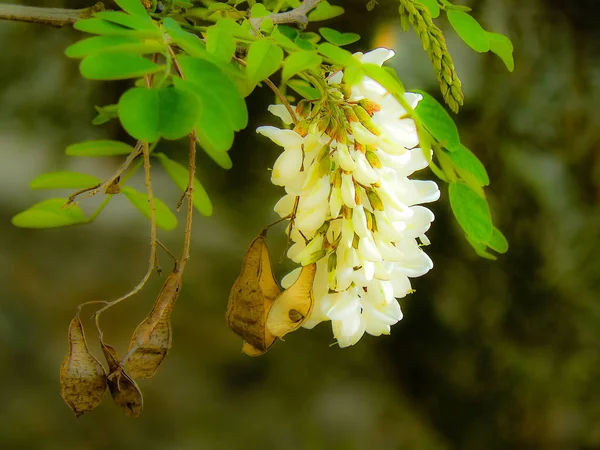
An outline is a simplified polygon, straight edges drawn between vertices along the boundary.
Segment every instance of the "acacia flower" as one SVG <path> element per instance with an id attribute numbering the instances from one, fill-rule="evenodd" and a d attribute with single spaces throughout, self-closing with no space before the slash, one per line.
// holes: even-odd
<path id="1" fill-rule="evenodd" d="M 286 193 L 274 207 L 280 217 L 293 216 L 290 222 L 292 246 L 288 250 L 288 257 L 303 266 L 316 261 L 317 269 L 313 289 L 315 304 L 303 327 L 311 328 L 323 321 L 331 320 L 334 335 L 341 348 L 353 345 L 366 333 L 376 336 L 390 333 L 390 327 L 403 318 L 398 300 L 412 292 L 410 278 L 421 276 L 433 267 L 432 261 L 420 247 L 430 243 L 425 234 L 435 217 L 430 210 L 419 205 L 437 200 L 440 194 L 434 181 L 411 180 L 408 176 L 428 165 L 427 159 L 420 148 L 415 124 L 398 101 L 377 82 L 365 76 L 357 85 L 349 86 L 343 84 L 343 73 L 339 71 L 329 76 L 323 88 L 325 95 L 316 101 L 302 101 L 294 108 L 301 121 L 291 130 L 267 126 L 259 127 L 257 131 L 285 149 L 274 163 L 271 179 L 274 185 L 284 186 Z M 395 54 L 382 47 L 365 54 L 353 55 L 363 62 L 380 65 Z M 292 118 L 284 105 L 270 105 L 269 110 L 287 125 L 292 125 Z M 283 278 L 282 284 L 285 289 L 296 280 L 300 271 L 298 267 Z M 419 94 L 405 93 L 404 98 L 413 109 L 422 98 Z"/>

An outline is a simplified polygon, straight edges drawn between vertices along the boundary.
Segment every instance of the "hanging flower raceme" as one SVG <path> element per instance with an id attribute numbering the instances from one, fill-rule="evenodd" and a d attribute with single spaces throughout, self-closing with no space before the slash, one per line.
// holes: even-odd
<path id="1" fill-rule="evenodd" d="M 439 189 L 433 181 L 410 180 L 408 176 L 428 165 L 427 159 L 420 148 L 415 124 L 397 100 L 378 83 L 366 76 L 355 86 L 344 85 L 342 71 L 330 75 L 327 81 L 327 97 L 313 102 L 303 100 L 294 108 L 299 119 L 293 130 L 264 126 L 256 130 L 284 148 L 273 167 L 271 182 L 285 188 L 286 194 L 275 206 L 275 211 L 282 217 L 290 217 L 292 246 L 288 251 L 288 257 L 303 266 L 316 262 L 316 273 L 313 286 L 314 306 L 303 327 L 310 328 L 323 321 L 331 320 L 335 338 L 341 347 L 355 344 L 365 332 L 375 336 L 390 333 L 390 327 L 402 319 L 402 313 L 397 299 L 411 292 L 410 278 L 421 276 L 430 270 L 434 264 L 420 247 L 429 243 L 425 234 L 434 218 L 431 210 L 418 205 L 439 199 Z M 393 51 L 380 48 L 367 53 L 354 55 L 363 62 L 380 65 L 394 55 Z M 288 125 L 292 125 L 292 117 L 284 105 L 273 105 L 268 109 Z M 285 289 L 299 277 L 299 268 L 286 275 L 282 282 Z M 418 94 L 405 93 L 404 98 L 414 109 L 422 97 Z"/>

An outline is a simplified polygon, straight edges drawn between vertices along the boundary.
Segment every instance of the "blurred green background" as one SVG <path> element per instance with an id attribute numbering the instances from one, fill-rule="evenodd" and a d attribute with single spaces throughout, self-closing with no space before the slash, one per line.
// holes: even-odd
<path id="1" fill-rule="evenodd" d="M 148 224 L 123 198 L 115 198 L 94 225 L 60 230 L 22 230 L 11 227 L 11 216 L 53 193 L 28 190 L 29 180 L 48 170 L 82 170 L 107 178 L 119 163 L 118 159 L 75 159 L 64 156 L 64 147 L 79 140 L 126 137 L 117 123 L 93 127 L 94 105 L 114 103 L 128 84 L 92 82 L 80 78 L 76 62 L 63 57 L 64 48 L 82 36 L 73 30 L 0 21 L 0 395 L 0 448 L 8 449 L 449 449 L 600 449 L 600 58 L 599 3 L 595 0 L 478 0 L 467 2 L 486 29 L 506 33 L 515 43 L 516 72 L 509 74 L 496 56 L 475 54 L 457 39 L 445 20 L 440 20 L 465 91 L 465 105 L 456 119 L 464 142 L 486 163 L 492 182 L 488 192 L 495 220 L 508 238 L 512 249 L 496 262 L 481 260 L 467 245 L 451 214 L 444 185 L 441 200 L 431 206 L 437 217 L 429 234 L 434 270 L 413 282 L 417 292 L 401 301 L 405 316 L 388 337 L 365 337 L 354 347 L 342 350 L 334 346 L 329 324 L 295 332 L 260 359 L 240 355 L 241 340 L 225 327 L 224 314 L 229 290 L 237 274 L 246 247 L 263 225 L 277 218 L 271 208 L 283 192 L 269 183 L 269 169 L 279 150 L 255 133 L 256 126 L 278 123 L 264 111 L 273 98 L 268 89 L 258 89 L 247 99 L 252 123 L 238 135 L 231 153 L 235 168 L 223 172 L 202 154 L 198 158 L 199 172 L 215 204 L 215 216 L 195 220 L 192 258 L 185 274 L 183 291 L 173 315 L 174 347 L 155 378 L 139 382 L 145 397 L 145 412 L 136 420 L 124 417 L 107 396 L 98 409 L 76 420 L 59 395 L 58 370 L 66 351 L 66 330 L 79 302 L 113 299 L 128 291 L 146 271 Z M 424 89 L 439 96 L 433 70 L 413 33 L 401 33 L 394 0 L 383 0 L 372 13 L 366 13 L 363 1 L 332 2 L 346 6 L 348 14 L 328 25 L 364 36 L 351 50 L 368 50 L 375 44 L 393 46 L 398 52 L 392 63 L 407 87 Z M 143 293 L 108 312 L 103 318 L 106 339 L 123 352 L 134 327 L 147 313 L 162 282 L 156 276 Z M 174 206 L 180 194 L 158 167 L 153 177 L 161 197 Z M 86 7 L 92 1 L 28 0 L 28 5 Z M 269 240 L 274 260 L 284 251 L 283 229 L 275 229 Z M 179 254 L 181 247 L 181 232 L 162 233 L 160 238 Z M 187 151 L 183 142 L 167 150 L 173 158 L 184 160 Z M 97 199 L 81 201 L 84 210 L 92 211 Z M 280 277 L 291 267 L 282 263 L 274 268 Z"/>

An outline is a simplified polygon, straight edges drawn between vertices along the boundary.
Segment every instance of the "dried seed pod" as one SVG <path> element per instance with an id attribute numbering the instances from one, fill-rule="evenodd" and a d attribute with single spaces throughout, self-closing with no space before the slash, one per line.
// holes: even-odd
<path id="1" fill-rule="evenodd" d="M 129 350 L 129 355 L 126 362 L 129 373 L 133 378 L 149 378 L 153 376 L 166 356 L 172 345 L 172 337 L 170 315 L 180 292 L 182 274 L 177 266 L 166 279 L 150 313 L 137 327 L 130 341 Z"/>
<path id="2" fill-rule="evenodd" d="M 100 403 L 106 390 L 107 378 L 104 368 L 100 363 L 90 352 L 88 348 L 82 324 L 77 313 L 70 323 L 68 331 L 68 338 L 69 350 L 60 368 L 61 395 L 67 404 L 77 416 L 93 409 Z"/>
<path id="3" fill-rule="evenodd" d="M 125 372 L 115 349 L 112 347 L 102 343 L 102 349 L 109 366 L 109 374 L 107 378 L 107 383 L 113 400 L 118 407 L 122 409 L 127 416 L 135 418 L 139 416 L 143 409 L 143 400 L 142 393 L 133 379 Z"/>
<path id="4" fill-rule="evenodd" d="M 312 311 L 314 301 L 313 296 L 313 283 L 316 271 L 316 262 L 303 267 L 297 281 L 280 295 L 273 304 L 269 312 L 267 320 L 267 328 L 273 335 L 280 338 L 290 332 L 295 330 L 300 327 L 308 317 Z"/>
<path id="5" fill-rule="evenodd" d="M 244 339 L 243 352 L 251 356 L 257 356 L 267 351 L 273 344 L 276 338 L 269 332 L 266 326 L 266 321 L 268 313 L 274 300 L 280 295 L 281 291 L 273 276 L 269 254 L 265 242 L 265 231 L 251 243 L 245 255 L 241 272 L 234 284 L 230 293 L 226 317 L 228 325 L 233 331 Z"/>

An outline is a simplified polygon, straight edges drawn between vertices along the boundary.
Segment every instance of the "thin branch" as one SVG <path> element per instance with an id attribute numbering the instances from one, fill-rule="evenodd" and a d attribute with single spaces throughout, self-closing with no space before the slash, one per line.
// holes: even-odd
<path id="1" fill-rule="evenodd" d="M 300 6 L 292 10 L 280 13 L 277 13 L 262 17 L 250 19 L 250 23 L 254 29 L 258 30 L 262 22 L 266 19 L 271 19 L 275 25 L 280 24 L 291 23 L 299 25 L 301 28 L 305 28 L 308 23 L 307 14 L 319 4 L 321 0 L 304 0 Z"/>
<path id="2" fill-rule="evenodd" d="M 45 24 L 57 27 L 63 27 L 67 25 L 71 25 L 81 19 L 90 18 L 95 12 L 104 11 L 104 5 L 101 1 L 93 6 L 81 9 L 72 9 L 50 8 L 24 6 L 20 5 L 0 4 L 0 20 L 5 20 Z"/>
<path id="3" fill-rule="evenodd" d="M 134 149 L 122 164 L 115 172 L 112 176 L 103 182 L 94 186 L 80 190 L 69 196 L 67 201 L 63 207 L 66 207 L 73 203 L 76 197 L 84 193 L 89 192 L 89 196 L 93 196 L 100 192 L 102 187 L 108 187 L 114 184 L 131 165 L 137 157 L 139 157 L 142 153 L 142 142 L 138 141 Z"/>
<path id="4" fill-rule="evenodd" d="M 153 192 L 151 182 L 149 148 L 147 142 L 143 142 L 141 146 L 144 158 L 145 182 L 148 195 L 148 201 L 150 209 L 150 220 L 151 224 L 150 239 L 150 252 L 148 268 L 142 279 L 131 291 L 119 298 L 111 302 L 107 302 L 105 306 L 98 310 L 93 316 L 98 334 L 99 340 L 103 344 L 103 334 L 100 327 L 99 320 L 101 314 L 108 309 L 117 304 L 135 295 L 143 288 L 150 277 L 156 266 L 156 255 L 157 241 L 156 224 L 154 202 Z"/>
<path id="5" fill-rule="evenodd" d="M 188 200 L 187 204 L 186 223 L 185 230 L 183 255 L 180 264 L 180 271 L 183 271 L 186 264 L 190 257 L 191 241 L 192 231 L 193 205 L 193 199 L 195 175 L 196 163 L 196 143 L 197 139 L 196 130 L 194 129 L 190 134 L 189 163 L 189 174 L 188 185 L 186 191 L 186 195 Z"/>

